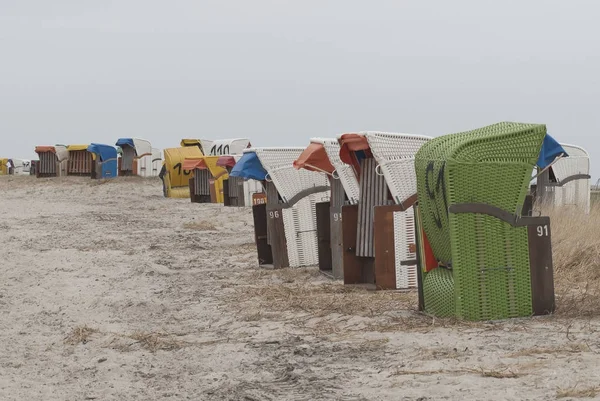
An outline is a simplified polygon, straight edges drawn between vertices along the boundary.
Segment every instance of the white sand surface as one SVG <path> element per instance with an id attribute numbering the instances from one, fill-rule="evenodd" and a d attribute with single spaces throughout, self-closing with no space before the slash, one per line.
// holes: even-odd
<path id="1" fill-rule="evenodd" d="M 303 269 L 260 270 L 256 263 L 251 210 L 162 198 L 160 180 L 128 178 L 99 183 L 85 178 L 42 179 L 0 176 L 0 400 L 243 400 L 549 400 L 592 396 L 600 391 L 600 321 L 548 317 L 489 323 L 466 323 L 438 320 L 417 313 L 415 293 L 375 292 L 347 288 L 320 275 L 315 267 Z"/>

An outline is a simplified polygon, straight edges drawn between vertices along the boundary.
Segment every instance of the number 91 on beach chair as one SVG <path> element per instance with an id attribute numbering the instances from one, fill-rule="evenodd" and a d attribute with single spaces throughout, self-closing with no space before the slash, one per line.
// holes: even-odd
<path id="1" fill-rule="evenodd" d="M 419 307 L 432 315 L 443 317 L 456 317 L 469 320 L 492 320 L 546 314 L 554 311 L 554 296 L 550 220 L 548 216 L 532 217 L 522 212 L 534 167 L 545 169 L 559 157 L 567 156 L 565 150 L 548 134 L 544 125 L 505 122 L 466 132 L 438 137 L 423 145 L 415 157 L 418 193 L 418 204 L 415 209 L 420 280 Z"/>

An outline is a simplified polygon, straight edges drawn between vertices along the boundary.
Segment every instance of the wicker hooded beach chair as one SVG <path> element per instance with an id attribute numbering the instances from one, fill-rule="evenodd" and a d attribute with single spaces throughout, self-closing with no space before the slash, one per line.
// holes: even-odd
<path id="1" fill-rule="evenodd" d="M 121 148 L 121 156 L 118 163 L 118 172 L 119 176 L 137 175 L 143 177 L 150 177 L 158 175 L 158 171 L 153 170 L 152 165 L 154 150 L 149 141 L 138 138 L 119 138 L 115 145 Z"/>
<path id="2" fill-rule="evenodd" d="M 261 182 L 253 179 L 245 179 L 241 177 L 235 177 L 230 175 L 231 172 L 234 167 L 241 158 L 241 155 L 223 155 L 218 158 L 216 165 L 225 168 L 229 175 L 227 178 L 223 180 L 223 186 L 224 206 L 243 207 L 249 207 L 253 206 L 253 199 L 256 199 L 255 194 L 263 194 L 263 190 Z"/>
<path id="3" fill-rule="evenodd" d="M 424 136 L 403 134 L 375 132 L 344 133 L 339 137 L 341 161 L 349 165 L 359 184 L 358 205 L 343 206 L 343 220 L 344 280 L 345 284 L 370 284 L 379 289 L 405 289 L 417 287 L 414 230 L 410 209 L 416 198 L 416 179 L 414 175 L 414 154 L 429 138 Z"/>
<path id="4" fill-rule="evenodd" d="M 183 165 L 186 159 L 201 158 L 203 155 L 200 146 L 191 145 L 187 145 L 177 148 L 170 148 L 164 149 L 164 161 L 159 176 L 163 183 L 163 192 L 165 197 L 176 198 L 190 198 L 190 190 L 189 181 L 193 172 L 185 169 Z"/>
<path id="5" fill-rule="evenodd" d="M 193 171 L 193 175 L 189 182 L 191 201 L 195 203 L 224 203 L 223 187 L 223 183 L 228 177 L 228 171 L 224 167 L 216 165 L 220 156 L 202 156 L 194 158 L 186 158 L 183 165 L 184 170 Z"/>
<path id="6" fill-rule="evenodd" d="M 318 138 L 312 138 L 309 145 L 293 164 L 296 169 L 304 169 L 319 173 L 328 179 L 331 189 L 330 202 L 320 202 L 316 204 L 316 216 L 319 253 L 319 270 L 337 279 L 343 279 L 342 217 L 342 208 L 345 204 L 349 204 L 351 198 L 353 203 L 358 202 L 358 183 L 350 167 L 339 160 L 340 145 L 336 139 Z M 348 193 L 345 188 L 349 188 Z"/>
<path id="7" fill-rule="evenodd" d="M 69 152 L 65 146 L 57 145 L 55 146 L 36 146 L 35 151 L 39 157 L 39 161 L 37 161 L 35 171 L 37 178 L 48 177 L 58 177 L 67 175 Z"/>
<path id="8" fill-rule="evenodd" d="M 320 174 L 305 170 L 296 170 L 292 165 L 304 148 L 256 148 L 246 150 L 241 160 L 232 170 L 231 175 L 257 179 L 256 171 L 262 169 L 265 173 L 263 178 L 267 200 L 264 210 L 266 221 L 267 241 L 272 250 L 274 267 L 295 267 L 316 265 L 318 261 L 318 253 L 315 203 L 329 200 L 330 193 L 327 179 Z M 257 247 L 263 224 L 262 219 L 256 217 L 263 205 L 253 206 L 257 239 Z M 247 174 L 243 170 L 251 170 L 253 174 Z"/>
<path id="9" fill-rule="evenodd" d="M 588 152 L 584 149 L 578 146 L 565 144 L 560 144 L 569 156 L 558 159 L 551 167 L 538 173 L 537 184 L 535 189 L 536 199 L 540 206 L 559 207 L 574 207 L 578 208 L 587 214 L 590 209 L 590 160 Z"/>
<path id="10" fill-rule="evenodd" d="M 421 278 L 420 308 L 436 316 L 451 316 L 471 320 L 500 319 L 550 313 L 554 308 L 550 222 L 548 217 L 531 217 L 522 214 L 529 183 L 534 167 L 547 168 L 558 156 L 566 154 L 563 148 L 546 133 L 546 125 L 505 122 L 466 132 L 438 137 L 425 144 L 417 153 L 415 162 L 418 191 L 418 204 L 416 212 L 417 239 Z"/>

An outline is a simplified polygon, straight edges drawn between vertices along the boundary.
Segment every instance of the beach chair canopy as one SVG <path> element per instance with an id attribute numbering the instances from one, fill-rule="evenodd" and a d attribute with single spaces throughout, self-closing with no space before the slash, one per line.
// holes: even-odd
<path id="1" fill-rule="evenodd" d="M 89 144 L 75 144 L 73 145 L 68 145 L 67 148 L 68 151 L 86 151 L 88 148 Z"/>
<path id="2" fill-rule="evenodd" d="M 240 177 L 246 179 L 252 179 L 256 180 L 261 181 L 265 180 L 267 173 L 257 155 L 253 150 L 248 150 L 243 153 L 241 158 L 239 160 L 234 166 L 231 172 L 230 171 L 230 176 L 236 177 Z"/>
<path id="3" fill-rule="evenodd" d="M 63 145 L 57 145 L 53 146 L 36 146 L 35 151 L 37 154 L 44 153 L 48 152 L 53 153 L 56 155 L 58 161 L 61 162 L 68 159 L 69 155 L 67 148 Z"/>
<path id="4" fill-rule="evenodd" d="M 88 146 L 87 151 L 95 155 L 95 158 L 100 160 L 100 163 L 96 164 L 100 167 L 100 172 L 97 172 L 99 178 L 112 178 L 118 176 L 117 169 L 117 159 L 118 155 L 115 147 L 109 145 L 92 143 Z"/>
<path id="5" fill-rule="evenodd" d="M 152 147 L 149 141 L 143 139 L 137 138 L 120 138 L 115 145 L 119 147 L 128 146 L 134 149 L 138 158 L 148 155 L 152 155 Z"/>
<path id="6" fill-rule="evenodd" d="M 225 155 L 222 156 L 219 156 L 219 157 L 216 163 L 218 167 L 219 166 L 227 168 L 233 168 L 241 156 Z"/>
<path id="7" fill-rule="evenodd" d="M 316 142 L 311 142 L 309 145 L 293 163 L 293 166 L 297 169 L 306 169 L 312 171 L 320 172 L 329 174 L 333 174 L 335 168 L 331 163 L 327 154 L 324 144 Z"/>

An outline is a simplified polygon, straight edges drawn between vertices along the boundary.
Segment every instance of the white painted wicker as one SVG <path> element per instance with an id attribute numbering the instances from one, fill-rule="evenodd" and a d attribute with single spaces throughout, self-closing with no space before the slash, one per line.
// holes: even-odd
<path id="1" fill-rule="evenodd" d="M 318 247 L 316 227 L 316 202 L 329 202 L 330 191 L 328 190 L 304 197 L 290 208 L 283 210 L 284 227 L 287 244 L 290 267 L 310 266 L 318 264 Z M 329 186 L 329 181 L 324 174 L 310 171 L 303 169 L 297 170 L 293 167 L 293 163 L 301 154 L 304 148 L 252 148 L 257 155 L 263 167 L 268 172 L 268 178 L 272 180 L 281 198 L 285 203 L 304 190 L 319 186 Z"/>
<path id="2" fill-rule="evenodd" d="M 417 288 L 417 268 L 416 264 L 412 265 L 402 265 L 402 261 L 416 260 L 416 254 L 410 250 L 411 243 L 414 244 L 415 239 L 414 216 L 413 208 L 411 207 L 405 211 L 394 212 L 394 225 L 395 259 L 396 281 L 396 288 L 400 289 Z"/>
<path id="3" fill-rule="evenodd" d="M 590 161 L 588 152 L 584 149 L 578 146 L 566 144 L 561 144 L 567 153 L 569 157 L 562 158 L 552 165 L 552 169 L 559 183 L 572 176 L 577 175 L 590 175 Z M 563 185 L 554 187 L 554 206 L 558 207 L 567 206 L 577 206 L 589 214 L 590 204 L 590 178 L 583 178 L 570 181 Z"/>
<path id="4" fill-rule="evenodd" d="M 387 184 L 394 199 L 395 203 L 400 204 L 416 193 L 416 175 L 414 165 L 414 158 L 416 153 L 422 145 L 431 139 L 430 137 L 418 135 L 378 132 L 363 132 L 367 139 L 374 157 L 380 167 L 378 167 L 385 177 Z"/>
<path id="5" fill-rule="evenodd" d="M 341 161 L 339 154 L 340 152 L 340 145 L 337 139 L 323 138 L 312 138 L 311 141 L 319 142 L 323 144 L 331 163 L 334 167 L 336 169 L 334 174 L 335 178 L 340 180 L 345 191 L 350 204 L 357 204 L 359 199 L 359 193 L 360 193 L 358 180 L 351 166 Z"/>

